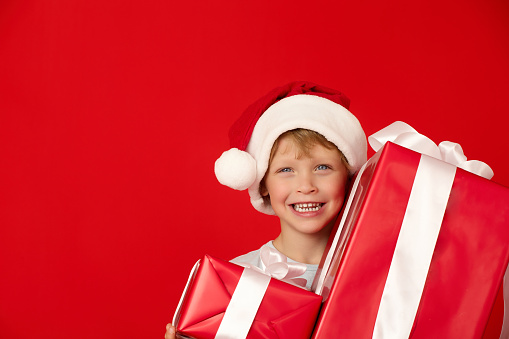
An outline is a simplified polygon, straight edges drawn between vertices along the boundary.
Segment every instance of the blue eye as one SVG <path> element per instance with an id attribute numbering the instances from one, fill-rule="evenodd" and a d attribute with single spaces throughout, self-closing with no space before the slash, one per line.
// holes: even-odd
<path id="1" fill-rule="evenodd" d="M 325 165 L 319 165 L 318 167 L 317 165 L 317 170 L 326 170 L 330 168 L 329 166 Z"/>
<path id="2" fill-rule="evenodd" d="M 290 168 L 283 168 L 277 171 L 280 173 L 287 173 L 292 172 L 292 169 Z"/>

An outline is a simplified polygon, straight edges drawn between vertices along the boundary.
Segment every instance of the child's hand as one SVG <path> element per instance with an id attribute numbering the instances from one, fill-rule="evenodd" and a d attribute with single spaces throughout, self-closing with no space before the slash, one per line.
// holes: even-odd
<path id="1" fill-rule="evenodd" d="M 175 327 L 170 323 L 166 325 L 166 328 L 165 339 L 176 339 L 176 334 L 175 336 L 176 331 Z"/>

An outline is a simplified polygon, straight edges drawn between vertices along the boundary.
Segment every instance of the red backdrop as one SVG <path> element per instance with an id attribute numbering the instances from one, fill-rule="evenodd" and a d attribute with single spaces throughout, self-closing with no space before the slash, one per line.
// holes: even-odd
<path id="1" fill-rule="evenodd" d="M 396 120 L 404 120 L 435 141 L 449 140 L 461 143 L 468 158 L 486 161 L 495 171 L 494 181 L 509 186 L 509 170 L 506 150 L 509 73 L 509 3 L 500 0 L 350 1 L 151 1 L 3 0 L 0 4 L 0 338 L 161 338 L 174 310 L 192 264 L 206 252 L 227 259 L 256 248 L 277 235 L 277 219 L 261 215 L 251 208 L 246 192 L 235 192 L 218 184 L 213 173 L 213 162 L 228 146 L 227 129 L 246 106 L 272 88 L 292 80 L 309 80 L 344 91 L 352 100 L 351 108 L 369 134 Z M 493 338 L 500 325 L 496 321 L 490 330 Z M 500 300 L 496 318 L 500 321 Z"/>

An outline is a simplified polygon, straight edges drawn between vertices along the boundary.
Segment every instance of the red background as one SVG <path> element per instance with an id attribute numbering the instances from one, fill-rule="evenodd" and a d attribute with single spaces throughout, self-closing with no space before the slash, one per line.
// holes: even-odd
<path id="1" fill-rule="evenodd" d="M 264 216 L 250 206 L 246 192 L 236 192 L 218 184 L 213 173 L 213 162 L 228 146 L 227 129 L 246 106 L 272 88 L 293 80 L 309 80 L 344 91 L 352 100 L 351 111 L 358 116 L 368 135 L 396 120 L 404 120 L 436 142 L 447 140 L 460 142 L 468 158 L 486 161 L 495 171 L 494 181 L 509 186 L 509 169 L 506 150 L 509 73 L 509 2 L 500 0 L 358 1 L 206 1 L 192 2 L 151 1 L 3 0 L 0 6 L 0 338 L 161 338 L 174 310 L 192 264 L 205 253 L 228 259 L 256 248 L 277 235 L 277 219 Z M 501 302 L 489 334 L 494 338 L 499 326 Z"/>

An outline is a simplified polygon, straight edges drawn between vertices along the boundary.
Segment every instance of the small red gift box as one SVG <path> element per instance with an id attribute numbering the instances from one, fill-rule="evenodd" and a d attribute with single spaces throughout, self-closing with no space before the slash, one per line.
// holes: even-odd
<path id="1" fill-rule="evenodd" d="M 215 338 L 227 308 L 238 285 L 244 270 L 251 270 L 241 266 L 205 255 L 191 279 L 174 321 L 177 328 L 177 337 L 184 338 Z M 322 297 L 304 289 L 273 278 L 271 278 L 248 334 L 246 338 L 309 338 L 312 332 L 321 303 Z"/>
<path id="2" fill-rule="evenodd" d="M 406 288 L 415 285 L 413 259 L 406 257 L 400 246 L 409 239 L 402 227 L 415 211 L 409 211 L 417 174 L 423 159 L 431 158 L 389 142 L 369 160 L 363 172 L 358 174 L 357 185 L 352 192 L 349 209 L 338 219 L 344 219 L 336 236 L 332 235 L 328 245 L 335 250 L 330 254 L 326 251 L 314 282 L 315 291 L 323 295 L 325 300 L 312 338 L 472 338 L 481 338 L 509 260 L 509 189 L 461 169 L 455 169 L 440 225 L 436 233 L 419 294 L 415 296 Z M 420 252 L 423 243 L 429 242 L 426 236 L 411 240 L 407 246 Z M 435 175 L 432 171 L 428 176 L 429 186 L 440 185 L 435 183 Z M 416 307 L 410 314 L 404 310 L 413 299 Z M 405 327 L 407 331 L 402 335 L 400 329 Z M 398 268 L 395 261 L 404 263 Z"/>

